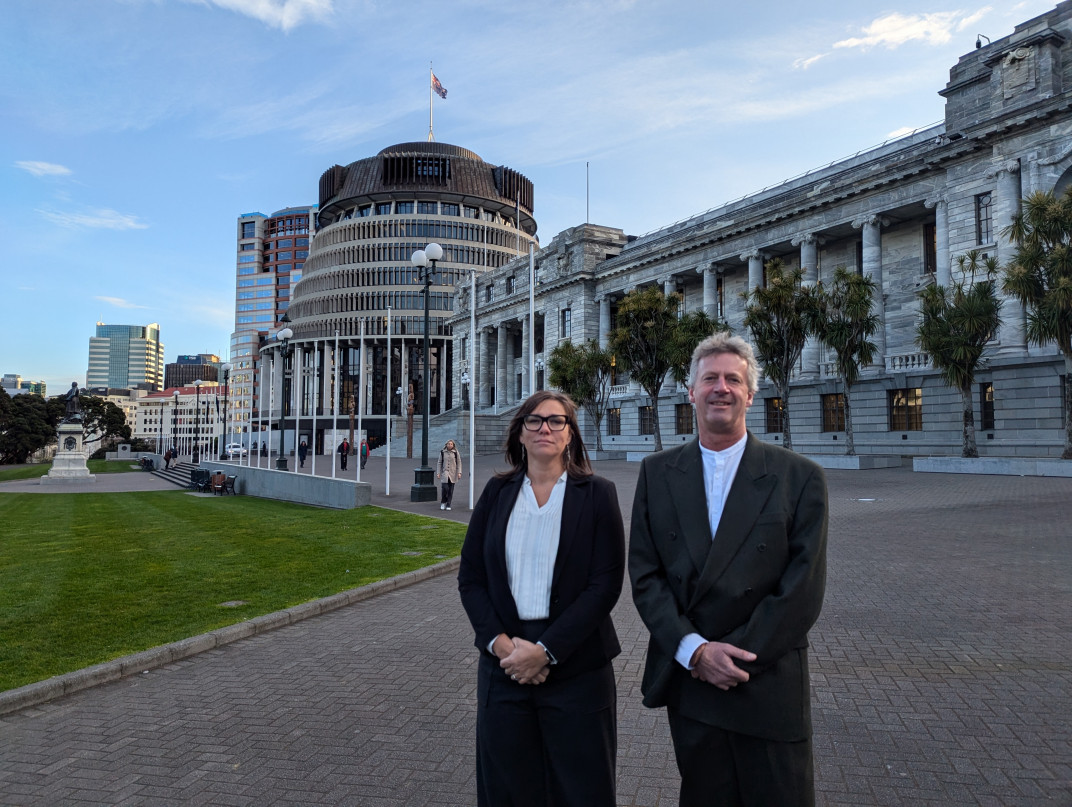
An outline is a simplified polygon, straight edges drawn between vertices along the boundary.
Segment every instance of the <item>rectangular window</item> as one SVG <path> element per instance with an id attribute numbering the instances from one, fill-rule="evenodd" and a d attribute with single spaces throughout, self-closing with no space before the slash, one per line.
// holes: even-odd
<path id="1" fill-rule="evenodd" d="M 652 435 L 655 433 L 654 410 L 651 405 L 638 406 L 639 425 L 640 435 Z"/>
<path id="2" fill-rule="evenodd" d="M 607 432 L 608 436 L 619 436 L 621 433 L 621 411 L 620 407 L 606 409 L 606 414 Z"/>
<path id="3" fill-rule="evenodd" d="M 821 395 L 822 417 L 822 432 L 836 432 L 845 430 L 845 403 L 844 394 L 840 393 Z"/>
<path id="4" fill-rule="evenodd" d="M 564 308 L 561 313 L 561 318 L 560 339 L 568 339 L 571 335 L 571 308 Z"/>
<path id="5" fill-rule="evenodd" d="M 922 431 L 922 394 L 920 388 L 907 388 L 888 391 L 889 431 Z"/>
<path id="6" fill-rule="evenodd" d="M 242 238 L 252 238 L 256 237 L 256 222 L 242 222 Z"/>
<path id="7" fill-rule="evenodd" d="M 293 239 L 282 239 L 277 242 L 277 247 L 282 249 L 285 248 L 289 248 L 293 247 Z"/>
<path id="8" fill-rule="evenodd" d="M 506 278 L 506 294 L 508 295 L 513 294 L 514 290 L 514 279 L 512 276 Z"/>
<path id="9" fill-rule="evenodd" d="M 782 433 L 784 420 L 784 407 L 781 397 L 772 397 L 764 399 L 765 411 L 765 428 L 767 433 Z"/>
<path id="10" fill-rule="evenodd" d="M 675 422 L 676 434 L 693 434 L 693 408 L 691 404 L 686 403 L 676 404 L 675 411 Z"/>
<path id="11" fill-rule="evenodd" d="M 367 205 L 362 207 L 358 208 L 357 213 L 357 217 L 368 217 L 372 215 L 372 205 Z"/>
<path id="12" fill-rule="evenodd" d="M 240 245 L 240 251 L 251 251 L 256 249 L 256 245 L 252 243 L 245 243 Z"/>
<path id="13" fill-rule="evenodd" d="M 256 255 L 240 255 L 238 258 L 238 263 L 242 264 L 255 263 L 258 259 Z"/>
<path id="14" fill-rule="evenodd" d="M 251 299 L 255 296 L 253 291 L 241 291 L 237 293 L 237 299 L 241 300 L 242 299 Z"/>
<path id="15" fill-rule="evenodd" d="M 251 275 L 256 273 L 255 267 L 249 266 L 238 267 L 238 275 Z"/>
<path id="16" fill-rule="evenodd" d="M 291 261 L 293 258 L 293 251 L 282 251 L 275 254 L 274 260 L 279 261 Z"/>
<path id="17" fill-rule="evenodd" d="M 993 242 L 992 223 L 992 194 L 988 192 L 975 197 L 976 237 L 978 245 L 989 244 Z"/>
<path id="18" fill-rule="evenodd" d="M 459 216 L 459 205 L 454 203 L 441 203 L 441 214 L 445 216 Z"/>
<path id="19" fill-rule="evenodd" d="M 269 275 L 257 277 L 256 285 L 260 286 L 269 285 L 274 285 L 275 281 L 273 276 Z"/>
<path id="20" fill-rule="evenodd" d="M 979 383 L 979 394 L 980 416 L 979 428 L 984 431 L 993 431 L 995 427 L 994 400 L 994 391 L 992 382 Z"/>
<path id="21" fill-rule="evenodd" d="M 254 285 L 254 279 L 244 279 L 238 281 L 238 287 L 248 287 Z"/>
<path id="22" fill-rule="evenodd" d="M 417 214 L 429 214 L 433 215 L 438 214 L 438 203 L 434 202 L 429 202 L 419 201 L 417 204 Z"/>
<path id="23" fill-rule="evenodd" d="M 493 290 L 493 285 L 488 285 L 485 290 L 485 302 L 492 302 Z"/>
<path id="24" fill-rule="evenodd" d="M 469 206 L 463 206 L 463 213 L 465 218 L 478 219 L 479 217 L 479 211 L 477 207 Z"/>
<path id="25" fill-rule="evenodd" d="M 722 273 L 716 274 L 716 317 L 720 320 L 725 319 L 725 290 L 724 277 Z"/>
<path id="26" fill-rule="evenodd" d="M 396 203 L 396 214 L 412 214 L 414 211 L 414 202 L 410 201 L 400 201 Z"/>
<path id="27" fill-rule="evenodd" d="M 376 203 L 376 215 L 390 215 L 391 211 L 391 202 L 384 202 L 382 203 Z"/>
<path id="28" fill-rule="evenodd" d="M 936 234 L 936 225 L 931 223 L 925 223 L 923 226 L 923 273 L 932 275 L 936 273 L 937 265 Z"/>
<path id="29" fill-rule="evenodd" d="M 856 242 L 855 249 L 856 273 L 859 277 L 863 275 L 863 242 L 861 240 Z"/>

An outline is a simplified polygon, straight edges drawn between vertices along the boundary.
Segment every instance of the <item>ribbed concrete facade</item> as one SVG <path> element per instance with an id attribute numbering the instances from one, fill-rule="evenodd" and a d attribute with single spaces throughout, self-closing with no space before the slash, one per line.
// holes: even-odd
<path id="1" fill-rule="evenodd" d="M 397 416 L 412 395 L 417 414 L 422 407 L 424 310 L 423 281 L 410 256 L 433 241 L 444 248 L 429 293 L 430 323 L 430 413 L 437 414 L 456 404 L 458 387 L 452 383 L 453 343 L 447 321 L 454 313 L 456 287 L 471 271 L 501 267 L 536 243 L 532 182 L 511 168 L 487 163 L 468 149 L 437 142 L 402 143 L 346 166 L 334 165 L 321 176 L 317 226 L 301 281 L 294 289 L 288 312 L 295 350 L 284 371 L 280 361 L 275 373 L 275 416 L 309 418 L 307 429 L 299 425 L 299 433 L 320 449 L 348 432 L 351 404 L 362 407 L 363 424 L 373 446 L 385 440 L 387 406 Z M 366 390 L 356 389 L 364 344 Z M 272 379 L 261 373 L 262 413 Z M 391 373 L 387 375 L 388 320 L 390 315 Z M 332 365 L 339 367 L 338 391 L 331 387 Z M 296 368 L 302 381 L 299 390 L 288 387 Z M 337 392 L 339 420 L 337 434 L 333 416 Z M 263 345 L 271 363 L 275 341 Z M 324 421 L 312 425 L 313 412 Z"/>

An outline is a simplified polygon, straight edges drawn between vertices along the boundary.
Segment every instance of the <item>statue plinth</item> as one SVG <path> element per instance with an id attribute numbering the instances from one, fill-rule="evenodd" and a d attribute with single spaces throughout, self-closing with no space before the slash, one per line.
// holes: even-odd
<path id="1" fill-rule="evenodd" d="M 95 476 L 87 469 L 82 422 L 62 422 L 57 429 L 59 448 L 53 460 L 52 468 L 47 475 L 41 478 L 41 484 L 59 484 L 75 482 L 95 482 Z"/>

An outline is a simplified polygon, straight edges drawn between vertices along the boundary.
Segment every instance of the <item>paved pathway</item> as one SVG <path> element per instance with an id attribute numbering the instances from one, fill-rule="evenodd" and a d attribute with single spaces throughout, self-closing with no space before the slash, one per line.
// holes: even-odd
<path id="1" fill-rule="evenodd" d="M 813 638 L 814 717 L 819 804 L 841 807 L 873 805 L 1071 805 L 1072 786 L 1072 479 L 915 474 L 897 470 L 828 473 L 832 514 L 828 596 Z M 476 654 L 452 576 L 444 576 L 133 677 L 0 718 L 0 805 L 358 805 L 370 807 L 474 804 L 473 731 Z M 619 686 L 619 805 L 676 805 L 677 777 L 663 714 L 640 706 L 639 683 L 646 635 L 627 595 L 614 612 L 625 651 L 615 662 Z M 401 475 L 391 506 L 439 514 L 437 506 L 407 502 L 414 463 L 394 460 L 392 471 Z M 596 470 L 616 480 L 626 513 L 637 466 L 607 461 Z M 465 488 L 459 487 L 455 510 L 440 515 L 466 520 Z M 380 473 L 373 497 L 383 503 L 383 466 L 372 459 L 366 472 Z"/>

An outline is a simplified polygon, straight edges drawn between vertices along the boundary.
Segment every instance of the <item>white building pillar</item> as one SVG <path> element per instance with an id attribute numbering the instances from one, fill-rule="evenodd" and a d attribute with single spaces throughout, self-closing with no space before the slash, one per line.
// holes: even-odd
<path id="1" fill-rule="evenodd" d="M 888 220 L 876 214 L 870 214 L 852 221 L 853 226 L 861 229 L 863 265 L 862 263 L 862 274 L 875 280 L 875 312 L 878 319 L 878 327 L 874 336 L 876 348 L 874 366 L 884 371 L 886 364 L 886 342 L 884 304 L 884 291 L 881 246 L 881 227 L 888 224 Z"/>
<path id="2" fill-rule="evenodd" d="M 606 349 L 609 343 L 610 325 L 611 320 L 610 311 L 610 297 L 605 294 L 596 298 L 596 301 L 599 305 L 599 327 L 598 334 L 599 348 Z"/>
<path id="3" fill-rule="evenodd" d="M 944 196 L 938 196 L 926 200 L 924 204 L 928 207 L 933 207 L 935 211 L 935 239 L 936 283 L 948 289 L 951 279 L 951 259 L 949 248 L 948 204 Z"/>
<path id="4" fill-rule="evenodd" d="M 806 233 L 791 240 L 792 245 L 800 247 L 800 264 L 803 271 L 802 286 L 807 287 L 813 287 L 819 282 L 818 249 L 821 239 L 813 233 Z M 820 376 L 820 343 L 814 336 L 809 336 L 806 341 L 801 356 L 801 378 L 813 380 Z"/>
<path id="5" fill-rule="evenodd" d="M 1005 266 L 1015 256 L 1016 244 L 1004 235 L 1004 230 L 1010 225 L 1020 209 L 1021 193 L 1020 162 L 1016 159 L 1005 161 L 993 171 L 996 181 L 996 191 L 994 195 L 992 221 L 993 237 L 997 245 L 997 258 L 1000 266 Z M 1002 293 L 1001 323 L 999 336 L 1002 352 L 1012 351 L 1018 353 L 1026 350 L 1026 318 L 1024 306 L 1013 296 Z"/>
<path id="6" fill-rule="evenodd" d="M 497 331 L 496 405 L 509 405 L 510 401 L 507 367 L 508 337 L 508 330 L 505 323 L 499 323 Z"/>
<path id="7" fill-rule="evenodd" d="M 758 249 L 754 249 L 740 255 L 740 260 L 747 262 L 748 266 L 748 291 L 750 295 L 755 289 L 763 287 L 763 277 L 764 261 L 767 257 L 763 252 Z"/>
<path id="8" fill-rule="evenodd" d="M 479 331 L 479 352 L 478 356 L 479 366 L 479 372 L 475 373 L 477 388 L 477 404 L 482 407 L 490 407 L 493 403 L 491 397 L 493 365 L 491 359 L 491 355 L 488 348 L 490 327 L 482 327 Z"/>
<path id="9" fill-rule="evenodd" d="M 529 396 L 533 388 L 532 380 L 529 376 L 531 341 L 531 333 L 532 325 L 528 314 L 521 316 L 522 328 L 522 367 L 521 374 L 522 378 L 521 395 L 522 401 Z"/>

